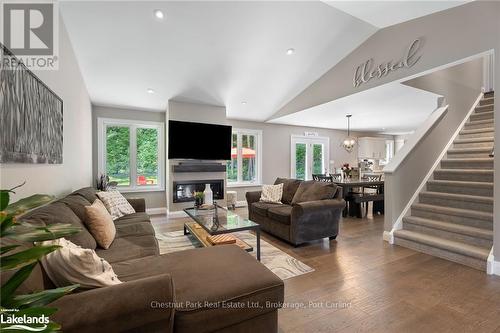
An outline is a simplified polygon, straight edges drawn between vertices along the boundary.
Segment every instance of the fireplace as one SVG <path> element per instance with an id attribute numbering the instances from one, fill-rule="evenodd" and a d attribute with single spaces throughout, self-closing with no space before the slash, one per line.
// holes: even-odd
<path id="1" fill-rule="evenodd" d="M 212 191 L 214 200 L 220 200 L 224 198 L 224 179 L 212 179 L 210 180 L 174 181 L 173 184 L 173 201 L 174 203 L 195 201 L 194 196 L 194 192 L 203 192 L 205 188 L 205 184 L 209 184 Z"/>

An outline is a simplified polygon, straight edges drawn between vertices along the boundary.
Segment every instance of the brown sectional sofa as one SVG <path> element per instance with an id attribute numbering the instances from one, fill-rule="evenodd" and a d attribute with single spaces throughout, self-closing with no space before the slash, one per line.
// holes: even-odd
<path id="1" fill-rule="evenodd" d="M 264 202 L 260 202 L 261 191 L 247 192 L 246 197 L 248 205 L 249 219 L 259 224 L 261 229 L 294 245 L 299 245 L 306 242 L 328 237 L 333 238 L 337 237 L 340 218 L 346 204 L 342 194 L 342 188 L 332 183 L 327 183 L 311 181 L 304 182 L 299 180 L 293 179 L 278 178 L 274 184 L 283 183 L 283 189 L 282 204 Z M 295 197 L 298 191 L 302 192 L 299 200 Z M 323 199 L 317 200 L 318 196 Z"/>
<path id="2" fill-rule="evenodd" d="M 230 245 L 190 250 L 160 255 L 155 233 L 145 209 L 144 199 L 129 199 L 136 212 L 115 221 L 117 231 L 116 238 L 108 250 L 97 248 L 95 241 L 82 222 L 84 218 L 84 207 L 96 199 L 95 190 L 91 188 L 83 188 L 62 199 L 24 215 L 22 220 L 41 225 L 57 223 L 70 223 L 82 228 L 81 233 L 67 238 L 82 247 L 95 249 L 98 255 L 109 261 L 122 283 L 114 286 L 76 292 L 63 297 L 52 304 L 60 310 L 52 317 L 67 332 L 278 332 L 277 312 L 283 301 L 284 293 L 283 281 L 247 253 L 234 245 Z M 54 287 L 40 265 L 18 291 L 26 293 Z M 261 307 L 247 306 L 253 302 L 258 303 Z M 9 277 L 2 275 L 2 279 Z"/>

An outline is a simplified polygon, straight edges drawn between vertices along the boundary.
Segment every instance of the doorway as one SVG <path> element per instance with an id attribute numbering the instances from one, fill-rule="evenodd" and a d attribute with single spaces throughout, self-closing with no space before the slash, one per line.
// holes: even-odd
<path id="1" fill-rule="evenodd" d="M 313 174 L 324 174 L 329 172 L 329 167 L 328 163 L 329 159 L 329 138 L 325 137 L 312 137 L 291 135 L 291 177 L 296 179 L 305 180 L 311 180 Z"/>

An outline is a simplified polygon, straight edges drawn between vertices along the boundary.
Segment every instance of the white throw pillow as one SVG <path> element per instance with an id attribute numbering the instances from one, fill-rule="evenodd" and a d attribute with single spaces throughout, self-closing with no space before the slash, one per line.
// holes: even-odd
<path id="1" fill-rule="evenodd" d="M 121 283 L 111 266 L 107 261 L 99 257 L 94 250 L 82 248 L 69 241 L 64 238 L 53 240 L 40 243 L 43 245 L 58 245 L 62 247 L 48 254 L 40 260 L 47 274 L 56 287 L 62 287 L 74 284 L 80 284 L 80 287 L 86 289 L 115 285 Z"/>
<path id="2" fill-rule="evenodd" d="M 122 194 L 119 191 L 114 190 L 110 191 L 102 191 L 96 193 L 99 198 L 103 203 L 111 215 L 112 219 L 115 220 L 122 216 L 131 214 L 136 213 L 134 209 Z"/>
<path id="3" fill-rule="evenodd" d="M 263 185 L 261 194 L 260 201 L 272 203 L 280 203 L 281 205 L 281 201 L 283 193 L 283 183 L 275 185 Z"/>

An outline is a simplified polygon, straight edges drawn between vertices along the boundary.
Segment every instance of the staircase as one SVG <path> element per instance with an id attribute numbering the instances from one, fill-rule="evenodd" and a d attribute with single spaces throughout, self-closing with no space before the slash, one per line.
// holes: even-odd
<path id="1" fill-rule="evenodd" d="M 394 232 L 394 243 L 418 251 L 483 270 L 486 270 L 487 258 L 493 244 L 493 159 L 491 155 L 494 142 L 494 119 L 493 114 L 494 92 L 485 93 L 451 148 L 447 152 L 446 157 L 441 160 L 440 167 L 435 170 L 425 189 L 419 193 L 418 203 L 413 203 L 409 216 L 403 217 L 403 228 Z"/>

